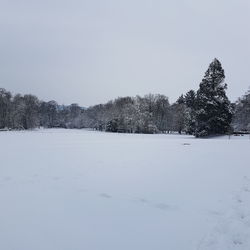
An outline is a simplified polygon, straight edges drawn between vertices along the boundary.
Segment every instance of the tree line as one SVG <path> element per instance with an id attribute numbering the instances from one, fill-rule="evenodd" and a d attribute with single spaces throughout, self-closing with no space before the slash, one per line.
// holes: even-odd
<path id="1" fill-rule="evenodd" d="M 172 104 L 169 103 L 168 97 L 160 94 L 131 97 L 120 97 L 112 101 L 87 108 L 82 108 L 78 104 L 64 105 L 60 105 L 55 101 L 51 101 L 47 102 L 40 100 L 34 95 L 13 95 L 4 89 L 0 89 L 0 129 L 30 129 L 39 127 L 52 128 L 92 128 L 98 130 L 110 132 L 139 133 L 169 133 L 175 131 L 179 133 L 183 132 L 194 135 L 198 137 L 228 133 L 234 130 L 250 131 L 250 92 L 247 93 L 235 103 L 231 103 L 226 95 L 227 86 L 224 81 L 225 78 L 224 71 L 219 60 L 214 59 L 205 74 L 201 82 L 197 91 L 191 90 L 184 95 L 182 95 Z"/>
<path id="2" fill-rule="evenodd" d="M 249 91 L 245 93 L 242 97 L 238 99 L 234 105 L 234 108 L 235 110 L 232 122 L 232 127 L 237 131 L 246 131 L 250 132 L 250 89 Z"/>
<path id="3" fill-rule="evenodd" d="M 9 129 L 31 129 L 39 127 L 54 128 L 52 127 L 73 128 L 79 128 L 78 124 L 83 110 L 77 104 L 73 104 L 66 106 L 59 105 L 54 101 L 45 102 L 39 100 L 36 96 L 32 95 L 23 95 L 17 94 L 13 96 L 10 92 L 2 88 L 0 90 L 0 129 L 8 128 Z"/>

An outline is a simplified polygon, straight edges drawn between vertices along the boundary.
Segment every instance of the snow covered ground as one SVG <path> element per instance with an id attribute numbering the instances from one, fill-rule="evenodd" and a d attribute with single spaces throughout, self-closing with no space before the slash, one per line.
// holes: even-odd
<path id="1" fill-rule="evenodd" d="M 250 136 L 228 138 L 198 139 L 184 135 L 149 135 L 117 134 L 80 130 L 51 129 L 25 132 L 0 132 L 0 250 L 7 250 L 209 250 L 250 249 Z"/>

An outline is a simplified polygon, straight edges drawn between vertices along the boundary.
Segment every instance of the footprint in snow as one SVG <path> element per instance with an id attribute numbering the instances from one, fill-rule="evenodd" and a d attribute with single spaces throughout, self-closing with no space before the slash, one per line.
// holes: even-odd
<path id="1" fill-rule="evenodd" d="M 150 202 L 148 200 L 143 198 L 139 198 L 138 201 L 142 203 L 145 203 L 143 204 Z"/>
<path id="2" fill-rule="evenodd" d="M 245 181 L 250 182 L 250 179 L 246 176 L 243 177 Z"/>
<path id="3" fill-rule="evenodd" d="M 233 249 L 250 250 L 250 212 L 249 207 L 250 197 L 248 194 L 250 191 L 250 180 L 247 176 L 243 176 L 243 182 L 244 184 L 241 188 L 233 197 L 233 203 L 231 208 L 226 213 L 219 217 L 217 222 L 212 229 L 210 233 L 205 235 L 198 244 L 197 250 L 210 250 Z"/>
<path id="4" fill-rule="evenodd" d="M 250 192 L 250 189 L 247 187 L 243 187 L 243 191 L 246 192 Z"/>
<path id="5" fill-rule="evenodd" d="M 238 198 L 237 201 L 238 203 L 242 203 L 244 201 L 240 198 Z"/>
<path id="6" fill-rule="evenodd" d="M 98 195 L 100 196 L 100 197 L 108 199 L 112 198 L 112 196 L 106 193 L 102 193 Z"/>
<path id="7" fill-rule="evenodd" d="M 241 220 L 243 220 L 247 217 L 243 214 L 241 214 L 240 217 Z"/>
<path id="8" fill-rule="evenodd" d="M 243 203 L 243 199 L 238 195 L 237 194 L 234 198 L 234 200 L 238 203 Z"/>
<path id="9" fill-rule="evenodd" d="M 238 239 L 234 239 L 236 240 L 233 240 L 233 244 L 236 245 L 242 245 L 244 243 L 240 240 Z"/>
<path id="10" fill-rule="evenodd" d="M 163 203 L 159 203 L 155 205 L 156 208 L 166 211 L 172 211 L 178 209 L 174 206 Z"/>
<path id="11" fill-rule="evenodd" d="M 11 180 L 11 177 L 7 176 L 3 178 L 3 181 L 6 182 Z"/>

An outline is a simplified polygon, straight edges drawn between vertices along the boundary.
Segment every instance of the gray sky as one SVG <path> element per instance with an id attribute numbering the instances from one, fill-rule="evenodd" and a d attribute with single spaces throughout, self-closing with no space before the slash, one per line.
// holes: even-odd
<path id="1" fill-rule="evenodd" d="M 211 0 L 207 1 L 197 0 L 151 0 L 91 0 L 87 1 L 81 0 L 0 0 L 0 86 L 15 93 L 32 93 L 44 100 L 54 99 L 59 103 L 69 104 L 75 102 L 85 106 L 102 103 L 119 96 L 128 96 L 143 95 L 149 93 L 159 93 L 167 95 L 173 103 L 180 94 L 192 89 L 196 90 L 210 62 L 216 57 L 220 60 L 225 71 L 229 98 L 233 101 L 247 91 L 250 84 L 249 74 L 250 66 L 250 0 Z"/>

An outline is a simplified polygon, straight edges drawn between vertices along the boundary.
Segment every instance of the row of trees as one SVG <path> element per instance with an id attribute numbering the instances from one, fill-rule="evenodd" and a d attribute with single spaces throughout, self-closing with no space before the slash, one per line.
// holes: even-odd
<path id="1" fill-rule="evenodd" d="M 113 102 L 110 102 L 105 105 L 101 105 L 91 108 L 93 112 L 92 116 L 95 128 L 108 131 L 115 132 L 149 133 L 177 131 L 181 133 L 182 131 L 200 137 L 219 134 L 224 134 L 232 130 L 231 124 L 233 113 L 233 106 L 228 99 L 226 95 L 227 86 L 224 82 L 225 77 L 223 68 L 218 60 L 214 59 L 206 72 L 204 77 L 201 82 L 198 91 L 191 90 L 185 95 L 181 95 L 175 103 L 170 105 L 167 97 L 162 95 L 148 95 L 142 98 L 138 96 L 135 98 L 119 98 Z"/>
<path id="2" fill-rule="evenodd" d="M 113 132 L 144 133 L 152 133 L 176 131 L 181 132 L 184 128 L 184 107 L 180 97 L 176 103 L 170 105 L 167 97 L 163 95 L 154 95 L 150 94 L 143 97 L 138 96 L 134 97 L 123 97 L 107 103 L 93 106 L 86 109 L 79 107 L 76 103 L 69 106 L 63 106 L 59 105 L 54 101 L 45 102 L 39 100 L 35 95 L 25 95 L 23 96 L 19 94 L 12 96 L 12 94 L 4 89 L 0 89 L 0 129 L 6 128 L 11 129 L 30 129 L 38 127 L 45 127 L 50 128 L 54 127 L 71 128 L 92 128 L 98 130 Z"/>
<path id="3" fill-rule="evenodd" d="M 0 129 L 6 128 L 11 129 L 30 129 L 42 126 L 50 128 L 54 127 L 73 128 L 80 128 L 79 123 L 80 125 L 81 113 L 84 111 L 76 104 L 72 104 L 69 106 L 62 106 L 58 105 L 55 101 L 44 102 L 39 100 L 36 96 L 32 95 L 25 95 L 23 96 L 19 94 L 12 96 L 12 94 L 4 89 L 0 89 Z"/>
<path id="4" fill-rule="evenodd" d="M 45 102 L 32 95 L 23 95 L 18 94 L 14 96 L 9 92 L 4 89 L 0 89 L 0 129 L 4 128 L 19 129 L 29 129 L 42 126 L 50 128 L 54 127 L 73 128 L 91 128 L 111 132 L 144 133 L 162 133 L 176 131 L 180 133 L 185 132 L 200 137 L 230 132 L 233 128 L 237 130 L 250 130 L 250 92 L 240 99 L 235 104 L 231 104 L 226 95 L 227 86 L 224 82 L 225 77 L 223 68 L 218 60 L 214 59 L 206 72 L 204 77 L 201 82 L 197 91 L 191 90 L 184 95 L 181 95 L 175 103 L 171 104 L 166 96 L 158 94 L 156 95 L 150 94 L 143 97 L 138 96 L 134 97 L 123 97 L 107 103 L 93 106 L 86 109 L 80 107 L 76 104 L 72 104 L 68 106 L 59 105 L 54 101 Z"/>
<path id="5" fill-rule="evenodd" d="M 244 97 L 239 98 L 238 100 L 235 104 L 235 111 L 232 123 L 233 128 L 237 131 L 250 131 L 250 90 L 242 96 Z"/>
<path id="6" fill-rule="evenodd" d="M 99 130 L 103 130 L 111 132 L 146 133 L 153 133 L 175 131 L 180 129 L 183 118 L 180 113 L 181 105 L 177 104 L 170 105 L 167 97 L 163 95 L 154 95 L 150 94 L 143 97 L 138 96 L 134 97 L 128 97 L 120 98 L 103 105 L 98 105 L 91 107 L 85 111 L 85 121 L 90 122 L 84 126 L 95 128 Z"/>

